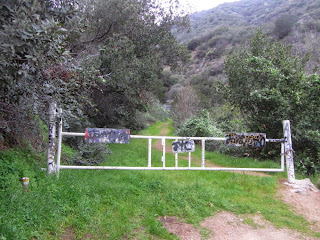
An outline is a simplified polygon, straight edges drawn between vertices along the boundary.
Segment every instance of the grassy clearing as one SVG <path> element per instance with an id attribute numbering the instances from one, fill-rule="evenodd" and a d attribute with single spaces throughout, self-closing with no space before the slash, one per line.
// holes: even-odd
<path id="1" fill-rule="evenodd" d="M 89 238 L 94 239 L 119 239 L 123 238 L 134 239 L 150 239 L 155 236 L 164 239 L 178 239 L 167 231 L 157 219 L 161 216 L 177 216 L 187 222 L 199 227 L 199 223 L 205 218 L 225 210 L 240 214 L 254 214 L 259 211 L 266 218 L 278 227 L 287 227 L 312 234 L 308 227 L 309 223 L 301 217 L 293 214 L 286 205 L 276 198 L 277 176 L 271 177 L 259 177 L 226 172 L 180 171 L 144 171 L 62 170 L 59 179 L 48 177 L 40 169 L 40 165 L 34 161 L 35 157 L 27 152 L 11 150 L 1 153 L 2 174 L 5 178 L 6 184 L 1 188 L 0 209 L 0 239 L 60 239 L 67 234 L 71 235 L 75 239 Z M 147 140 L 131 139 L 130 145 L 109 145 L 113 153 L 105 165 L 147 166 Z M 18 178 L 23 176 L 30 177 L 30 189 L 27 193 L 21 186 Z M 155 135 L 161 130 L 162 123 L 158 123 L 140 134 Z M 161 165 L 161 152 L 153 150 L 153 165 Z M 215 160 L 224 157 L 224 161 L 230 164 L 234 159 L 214 154 Z M 170 159 L 173 155 L 168 154 L 168 164 L 173 164 Z M 180 161 L 179 166 L 186 164 L 186 161 Z M 259 162 L 254 162 L 256 167 L 261 167 Z M 205 229 L 201 234 L 206 235 Z"/>

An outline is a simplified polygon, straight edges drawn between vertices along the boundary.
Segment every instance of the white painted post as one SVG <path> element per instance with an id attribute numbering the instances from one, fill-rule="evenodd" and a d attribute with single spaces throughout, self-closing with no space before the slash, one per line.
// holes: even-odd
<path id="1" fill-rule="evenodd" d="M 191 168 L 191 152 L 188 153 L 188 158 L 189 162 L 188 167 Z"/>
<path id="2" fill-rule="evenodd" d="M 165 167 L 165 159 L 166 149 L 166 145 L 165 138 L 162 138 L 163 153 L 162 159 L 163 165 L 164 169 Z"/>
<path id="3" fill-rule="evenodd" d="M 201 167 L 203 167 L 204 169 L 205 165 L 205 141 L 203 138 L 202 143 L 202 152 L 201 163 Z"/>
<path id="4" fill-rule="evenodd" d="M 175 166 L 177 169 L 178 165 L 178 153 L 175 153 Z M 175 141 L 178 141 L 178 139 L 175 139 Z"/>
<path id="5" fill-rule="evenodd" d="M 148 138 L 148 168 L 151 168 L 151 154 L 152 148 L 151 150 L 152 144 L 152 139 L 150 138 Z"/>
<path id="6" fill-rule="evenodd" d="M 283 142 L 281 142 L 281 168 L 284 172 L 285 170 L 285 147 Z"/>
<path id="7" fill-rule="evenodd" d="M 56 128 L 55 123 L 56 123 L 55 119 L 56 115 L 56 103 L 50 103 L 49 110 L 49 122 L 48 126 L 49 130 L 48 141 L 47 160 L 47 174 L 51 174 L 55 169 L 55 144 L 56 132 Z"/>
<path id="8" fill-rule="evenodd" d="M 284 120 L 283 123 L 283 130 L 285 141 L 284 146 L 285 144 L 285 155 L 287 171 L 288 181 L 290 183 L 294 183 L 295 181 L 294 161 L 293 158 L 293 150 L 292 145 L 291 130 L 290 121 L 288 120 Z"/>
<path id="9" fill-rule="evenodd" d="M 57 154 L 56 171 L 56 175 L 59 176 L 60 165 L 61 153 L 62 137 L 62 110 L 60 107 L 58 110 L 58 137 Z"/>

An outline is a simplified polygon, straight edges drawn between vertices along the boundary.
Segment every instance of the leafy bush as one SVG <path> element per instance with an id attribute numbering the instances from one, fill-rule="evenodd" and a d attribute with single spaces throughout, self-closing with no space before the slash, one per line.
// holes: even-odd
<path id="1" fill-rule="evenodd" d="M 209 112 L 205 111 L 204 110 L 200 116 L 192 117 L 188 119 L 180 126 L 178 126 L 178 128 L 176 132 L 178 136 L 201 137 L 208 137 L 212 136 L 219 137 L 224 137 L 224 135 L 221 130 L 216 127 L 211 120 Z"/>
<path id="2" fill-rule="evenodd" d="M 245 119 L 247 127 L 252 131 L 266 132 L 269 138 L 282 138 L 282 120 L 288 119 L 292 122 L 293 147 L 298 156 L 305 154 L 308 158 L 303 157 L 299 159 L 303 162 L 305 158 L 307 162 L 302 164 L 301 168 L 307 168 L 307 172 L 310 173 L 319 171 L 316 167 L 319 160 L 320 147 L 319 149 L 320 137 L 319 131 L 320 125 L 318 117 L 320 113 L 319 105 L 320 103 L 320 77 L 316 74 L 307 74 L 304 70 L 307 60 L 307 56 L 301 58 L 299 55 L 292 55 L 291 47 L 283 44 L 274 43 L 272 40 L 264 36 L 261 31 L 258 31 L 251 41 L 250 46 L 246 49 L 238 52 L 228 57 L 225 63 L 227 76 L 229 80 L 225 94 L 232 105 L 238 106 Z M 266 155 L 270 150 L 266 148 Z M 311 150 L 305 153 L 305 149 Z"/>
<path id="3" fill-rule="evenodd" d="M 80 143 L 78 147 L 78 151 L 70 158 L 69 159 L 69 163 L 79 165 L 97 165 L 107 160 L 109 154 L 110 156 L 111 152 L 109 149 L 107 144 L 103 143 L 82 143 L 84 142 Z"/>
<path id="4" fill-rule="evenodd" d="M 306 151 L 300 152 L 294 156 L 295 170 L 303 174 L 304 175 L 315 175 L 320 173 L 320 161 L 318 161 L 310 156 L 312 156 L 312 154 L 308 148 Z"/>

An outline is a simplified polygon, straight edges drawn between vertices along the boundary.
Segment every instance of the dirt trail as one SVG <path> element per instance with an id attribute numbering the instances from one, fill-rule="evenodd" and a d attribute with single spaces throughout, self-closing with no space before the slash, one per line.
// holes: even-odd
<path id="1" fill-rule="evenodd" d="M 180 221 L 177 217 L 171 216 L 160 217 L 158 220 L 162 222 L 169 232 L 176 235 L 183 240 L 199 240 L 203 239 L 212 240 L 291 240 L 314 240 L 319 238 L 317 238 L 306 236 L 299 232 L 284 228 L 278 229 L 275 227 L 260 214 L 260 212 L 254 215 L 247 215 L 243 216 L 228 212 L 220 212 L 214 216 L 207 218 L 201 223 L 199 228 L 195 228 L 193 225 Z M 311 223 L 311 228 L 313 231 L 320 232 L 320 191 L 316 192 L 309 189 L 299 193 L 290 186 L 284 184 L 285 180 L 279 182 L 278 197 L 291 207 L 293 212 L 302 216 Z M 153 147 L 161 151 L 162 151 L 161 139 L 155 143 Z M 160 134 L 165 135 L 168 133 L 167 124 L 164 124 Z M 247 172 L 243 172 L 246 174 L 264 176 L 270 176 L 263 173 Z M 199 165 L 201 164 L 200 159 L 193 158 L 193 163 Z M 206 162 L 206 166 L 215 167 L 220 167 L 207 161 Z M 166 151 L 171 152 L 171 146 L 166 146 Z M 246 223 L 246 219 L 249 219 L 250 224 Z"/>
<path id="2" fill-rule="evenodd" d="M 214 216 L 207 218 L 201 223 L 199 228 L 194 228 L 193 225 L 182 222 L 176 217 L 163 217 L 159 219 L 164 225 L 170 233 L 177 235 L 181 240 L 199 240 L 203 239 L 212 240 L 302 240 L 300 239 L 309 240 L 316 240 L 317 238 L 306 236 L 299 232 L 287 228 L 278 229 L 275 227 L 260 214 L 243 216 L 224 211 L 219 213 Z M 250 224 L 246 224 L 246 219 L 251 219 Z M 200 232 L 205 233 L 206 236 L 201 236 Z"/>
<path id="3" fill-rule="evenodd" d="M 282 239 L 291 240 L 315 240 L 320 238 L 307 236 L 297 231 L 285 228 L 279 229 L 275 227 L 258 212 L 254 215 L 236 215 L 236 214 L 224 211 L 219 213 L 214 216 L 206 218 L 203 222 L 200 223 L 200 227 L 196 228 L 192 225 L 181 221 L 176 217 L 170 217 L 168 216 L 157 219 L 162 222 L 169 232 L 176 235 L 183 240 L 199 240 L 203 239 L 212 240 L 284 240 Z M 279 196 L 285 203 L 291 206 L 293 212 L 304 217 L 311 223 L 310 229 L 316 232 L 320 232 L 320 191 L 316 192 L 315 191 L 307 190 L 302 194 L 296 193 L 294 189 L 283 184 L 284 181 L 280 181 Z M 250 224 L 246 223 L 247 218 L 249 220 Z M 205 233 L 205 237 L 199 233 Z"/>

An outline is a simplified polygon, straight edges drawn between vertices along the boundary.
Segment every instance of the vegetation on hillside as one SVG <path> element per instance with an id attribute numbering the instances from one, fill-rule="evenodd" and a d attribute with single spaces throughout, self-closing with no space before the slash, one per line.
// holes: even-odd
<path id="1" fill-rule="evenodd" d="M 282 130 L 281 120 L 290 119 L 293 126 L 294 148 L 296 155 L 296 166 L 298 170 L 310 174 L 319 173 L 319 126 L 316 120 L 319 116 L 318 109 L 320 101 L 318 92 L 320 35 L 319 22 L 320 3 L 311 0 L 297 1 L 289 1 L 259 0 L 253 1 L 244 0 L 236 2 L 223 4 L 213 9 L 196 13 L 190 16 L 191 31 L 187 32 L 175 33 L 178 39 L 187 44 L 188 49 L 193 53 L 190 61 L 181 72 L 172 72 L 172 76 L 179 80 L 172 88 L 176 94 L 168 94 L 169 100 L 173 102 L 173 109 L 181 108 L 181 95 L 186 87 L 189 93 L 184 99 L 185 104 L 195 99 L 194 110 L 177 118 L 176 126 L 183 126 L 183 122 L 187 122 L 195 118 L 201 119 L 201 113 L 204 108 L 210 112 L 211 124 L 221 129 L 222 132 L 241 132 L 245 131 L 264 132 L 270 137 L 281 137 Z M 261 156 L 261 151 L 252 150 L 250 154 L 258 157 L 265 156 L 269 157 L 279 150 L 266 148 Z M 179 112 L 175 111 L 173 116 L 179 116 Z"/>
<path id="2" fill-rule="evenodd" d="M 316 173 L 320 171 L 320 138 L 319 131 L 320 127 L 318 119 L 320 112 L 319 104 L 320 102 L 320 77 L 315 74 L 309 74 L 305 73 L 304 68 L 307 60 L 307 56 L 303 58 L 299 56 L 292 56 L 291 47 L 281 44 L 273 42 L 271 38 L 266 38 L 259 30 L 251 41 L 249 47 L 233 54 L 227 57 L 225 64 L 225 70 L 228 78 L 228 82 L 225 91 L 227 99 L 234 105 L 239 107 L 249 129 L 267 133 L 272 138 L 281 138 L 283 128 L 281 123 L 283 119 L 290 119 L 293 127 L 293 142 L 296 153 L 295 161 L 300 170 L 302 170 L 308 175 Z M 265 149 L 266 153 L 271 150 Z"/>

